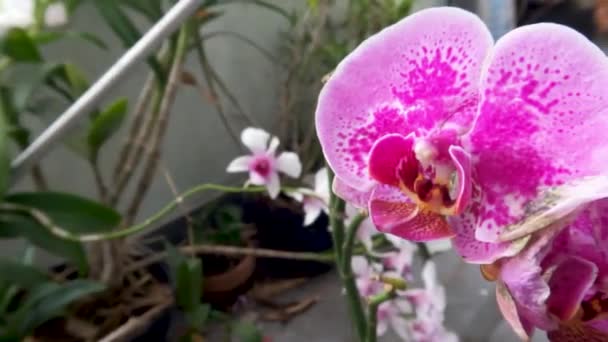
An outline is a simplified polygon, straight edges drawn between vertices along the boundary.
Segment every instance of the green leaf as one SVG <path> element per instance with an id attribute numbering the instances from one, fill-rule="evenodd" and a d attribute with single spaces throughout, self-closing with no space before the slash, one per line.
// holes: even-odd
<path id="1" fill-rule="evenodd" d="M 244 321 L 240 321 L 232 324 L 232 330 L 233 334 L 237 337 L 240 342 L 263 342 L 263 337 L 259 330 L 253 323 Z"/>
<path id="2" fill-rule="evenodd" d="M 166 242 L 165 247 L 168 254 L 168 261 L 170 268 L 170 273 L 176 289 L 176 302 L 179 308 L 188 313 L 197 310 L 200 305 L 203 282 L 202 275 L 202 267 L 201 260 L 195 257 L 188 258 L 180 253 L 175 247 Z"/>
<path id="3" fill-rule="evenodd" d="M 93 34 L 88 32 L 72 31 L 40 31 L 35 33 L 32 37 L 33 41 L 38 44 L 45 44 L 52 43 L 58 40 L 63 39 L 81 39 L 92 44 L 100 49 L 107 50 L 108 48 L 107 44 L 100 38 Z"/>
<path id="4" fill-rule="evenodd" d="M 22 288 L 29 289 L 49 280 L 49 276 L 36 267 L 12 260 L 3 257 L 0 261 L 0 283 L 5 284 L 12 284 L 17 285 Z"/>
<path id="5" fill-rule="evenodd" d="M 139 12 L 148 18 L 150 21 L 155 22 L 163 16 L 162 1 L 160 0 L 123 0 L 124 5 Z"/>
<path id="6" fill-rule="evenodd" d="M 22 62 L 38 62 L 42 61 L 42 57 L 33 40 L 31 39 L 26 31 L 20 28 L 11 28 L 4 38 L 3 49 L 4 54 L 17 61 Z"/>
<path id="7" fill-rule="evenodd" d="M 70 63 L 65 63 L 64 68 L 65 76 L 72 90 L 72 94 L 76 97 L 80 96 L 83 93 L 88 89 L 90 85 L 86 77 L 82 71 L 75 65 Z"/>
<path id="8" fill-rule="evenodd" d="M 135 44 L 140 39 L 141 34 L 137 28 L 132 22 L 119 5 L 120 2 L 116 0 L 92 0 L 106 22 L 117 36 L 121 39 L 125 47 L 129 48 Z M 159 79 L 164 81 L 165 77 L 162 65 L 154 55 L 147 58 L 147 63 Z"/>
<path id="9" fill-rule="evenodd" d="M 202 268 L 200 260 L 201 259 L 193 258 L 180 263 L 177 269 L 176 288 L 176 302 L 179 308 L 187 312 L 191 312 L 197 308 L 201 300 L 202 274 Z"/>
<path id="10" fill-rule="evenodd" d="M 32 331 L 43 323 L 49 320 L 60 316 L 63 314 L 66 307 L 75 301 L 89 295 L 105 290 L 105 285 L 94 281 L 82 279 L 78 279 L 61 285 L 52 283 L 46 284 L 38 289 L 31 292 L 26 304 L 20 310 L 27 310 L 25 317 L 23 317 L 20 325 L 21 331 L 24 335 Z"/>
<path id="11" fill-rule="evenodd" d="M 99 150 L 106 141 L 119 129 L 127 114 L 128 105 L 128 101 L 125 97 L 117 100 L 106 108 L 95 118 L 93 120 L 89 129 L 87 140 L 91 155 L 91 160 L 96 160 Z"/>
<path id="12" fill-rule="evenodd" d="M 121 9 L 117 0 L 94 0 L 93 2 L 106 22 L 114 32 L 122 41 L 125 47 L 129 47 L 136 43 L 141 36 L 141 34 L 125 13 Z"/>
<path id="13" fill-rule="evenodd" d="M 88 266 L 85 250 L 81 243 L 64 239 L 52 234 L 49 230 L 32 219 L 25 216 L 5 213 L 0 216 L 0 237 L 15 237 L 20 236 L 26 239 L 34 245 L 46 251 L 51 254 L 62 257 L 66 259 L 79 269 L 80 274 L 86 275 Z"/>
<path id="14" fill-rule="evenodd" d="M 26 192 L 13 194 L 6 197 L 5 201 L 37 209 L 45 213 L 58 226 L 70 232 L 75 234 L 108 232 L 114 228 L 119 224 L 121 217 L 117 212 L 110 208 L 88 199 L 71 194 L 54 192 Z"/>

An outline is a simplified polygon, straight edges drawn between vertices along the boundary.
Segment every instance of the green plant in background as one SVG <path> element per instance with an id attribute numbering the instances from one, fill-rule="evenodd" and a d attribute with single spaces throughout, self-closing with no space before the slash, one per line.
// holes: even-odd
<path id="1" fill-rule="evenodd" d="M 217 202 L 205 208 L 205 209 L 200 215 L 200 219 L 195 221 L 196 228 L 194 232 L 194 238 L 195 242 L 200 243 L 204 242 L 213 243 L 221 245 L 240 246 L 244 245 L 242 234 L 243 233 L 242 210 L 239 206 Z"/>
<path id="2" fill-rule="evenodd" d="M 59 282 L 47 271 L 38 270 L 29 262 L 21 263 L 1 258 L 0 294 L 2 301 L 0 316 L 1 340 L 21 339 L 32 334 L 39 325 L 61 314 L 72 301 L 103 290 L 104 286 L 113 290 L 124 286 L 124 280 L 133 277 L 131 246 L 122 238 L 144 229 L 156 220 L 148 220 L 134 229 L 119 229 L 131 225 L 159 166 L 160 152 L 178 85 L 201 87 L 194 73 L 184 70 L 183 63 L 187 53 L 195 53 L 214 106 L 230 133 L 237 129 L 230 120 L 221 98 L 225 98 L 240 114 L 247 123 L 252 121 L 209 61 L 206 50 L 206 41 L 223 37 L 233 37 L 251 45 L 267 56 L 272 57 L 269 52 L 235 32 L 207 32 L 205 25 L 222 16 L 222 6 L 234 3 L 252 3 L 286 16 L 281 8 L 261 0 L 241 1 L 203 1 L 196 15 L 186 21 L 178 32 L 172 35 L 158 52 L 147 59 L 150 74 L 136 103 L 131 107 L 125 98 L 111 99 L 90 110 L 89 119 L 65 141 L 66 146 L 90 165 L 98 192 L 100 204 L 76 195 L 47 191 L 53 184 L 48 184 L 42 167 L 37 165 L 32 168 L 31 175 L 38 192 L 9 193 L 11 156 L 29 145 L 32 135 L 27 123 L 31 117 L 48 124 L 92 85 L 85 72 L 75 63 L 51 61 L 45 55 L 46 46 L 65 39 L 76 39 L 92 49 L 107 49 L 106 43 L 91 33 L 75 31 L 65 24 L 82 3 L 92 5 L 126 49 L 131 46 L 143 35 L 131 18 L 132 14 L 140 15 L 150 24 L 156 22 L 175 1 L 153 0 L 64 0 L 7 0 L 0 3 L 0 13 L 6 6 L 32 4 L 20 14 L 32 15 L 30 20 L 0 23 L 0 194 L 0 239 L 24 238 L 30 245 L 65 259 L 69 265 L 76 268 L 81 279 Z M 101 173 L 100 158 L 104 146 L 125 123 L 129 112 L 133 116 L 124 144 L 118 154 L 111 179 Z M 221 209 L 217 221 L 221 228 L 215 240 L 236 244 L 236 226 L 229 209 Z M 193 324 L 203 321 L 204 306 L 198 296 L 183 297 L 178 290 L 178 303 L 191 317 Z M 200 263 L 189 259 L 179 268 L 180 277 L 187 274 L 190 284 L 202 277 Z M 126 197 L 128 184 L 134 184 L 135 192 L 124 208 L 119 207 Z M 49 21 L 48 12 L 62 10 L 60 20 Z M 17 271 L 26 278 L 5 277 Z M 23 321 L 26 312 L 29 318 L 21 326 L 13 323 Z M 88 240 L 73 237 L 88 236 Z M 84 280 L 88 277 L 100 282 Z"/>
<path id="3" fill-rule="evenodd" d="M 346 0 L 346 10 L 343 14 L 338 2 L 334 0 L 307 0 L 307 7 L 304 11 L 294 12 L 290 30 L 282 35 L 284 42 L 282 60 L 285 70 L 279 101 L 279 137 L 289 150 L 297 151 L 303 161 L 303 174 L 311 174 L 325 164 L 316 138 L 314 123 L 314 113 L 317 96 L 322 86 L 322 81 L 344 57 L 366 38 L 409 14 L 413 0 Z"/>
<path id="4" fill-rule="evenodd" d="M 177 306 L 184 315 L 187 328 L 183 336 L 180 336 L 180 341 L 191 341 L 198 336 L 202 335 L 207 324 L 213 321 L 226 323 L 229 334 L 234 337 L 243 342 L 262 342 L 262 335 L 258 329 L 252 323 L 232 318 L 228 315 L 220 311 L 213 309 L 209 304 L 201 303 L 201 298 L 204 281 L 202 269 L 201 259 L 195 256 L 187 256 L 181 253 L 173 246 L 166 244 L 166 249 L 168 252 L 168 260 L 172 282 L 174 286 Z"/>

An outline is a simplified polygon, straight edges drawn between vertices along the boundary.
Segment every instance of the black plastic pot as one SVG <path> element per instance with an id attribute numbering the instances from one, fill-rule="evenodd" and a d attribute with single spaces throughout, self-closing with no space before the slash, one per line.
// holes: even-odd
<path id="1" fill-rule="evenodd" d="M 257 233 L 256 238 L 259 247 L 278 250 L 298 252 L 324 252 L 332 249 L 332 238 L 327 228 L 329 223 L 327 215 L 323 214 L 312 224 L 308 226 L 303 226 L 304 217 L 299 204 L 288 198 L 282 197 L 277 201 L 272 201 L 265 197 L 257 196 L 243 202 L 244 215 L 243 220 L 256 226 Z M 331 265 L 322 262 L 269 258 L 258 258 L 258 273 L 263 277 L 289 278 L 294 277 L 308 277 L 324 273 L 331 269 Z"/>

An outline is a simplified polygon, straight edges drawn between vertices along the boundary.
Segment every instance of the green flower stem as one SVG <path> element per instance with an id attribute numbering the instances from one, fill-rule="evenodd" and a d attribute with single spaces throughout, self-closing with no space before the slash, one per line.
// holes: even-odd
<path id="1" fill-rule="evenodd" d="M 342 265 L 344 269 L 350 269 L 350 262 L 352 258 L 353 250 L 358 230 L 361 224 L 368 216 L 366 212 L 360 212 L 354 217 L 352 221 L 347 228 L 344 242 L 343 243 L 342 261 Z"/>
<path id="2" fill-rule="evenodd" d="M 157 212 L 142 222 L 122 230 L 112 231 L 107 233 L 89 234 L 77 235 L 53 224 L 53 222 L 42 212 L 31 208 L 12 205 L 3 204 L 0 209 L 21 212 L 30 215 L 48 229 L 51 233 L 68 240 L 80 242 L 87 242 L 107 240 L 122 238 L 143 231 L 154 223 L 158 221 L 177 207 L 187 198 L 200 193 L 208 191 L 218 191 L 226 193 L 262 193 L 268 190 L 264 187 L 259 186 L 253 187 L 236 187 L 207 183 L 193 187 L 190 189 L 178 196 Z M 291 188 L 282 188 L 283 191 L 297 191 L 297 189 Z"/>
<path id="3" fill-rule="evenodd" d="M 345 202 L 337 197 L 333 192 L 330 184 L 330 223 L 333 237 L 336 263 L 346 294 L 349 305 L 351 317 L 355 326 L 357 335 L 359 341 L 363 341 L 366 334 L 366 326 L 367 324 L 365 314 L 359 293 L 352 270 L 351 263 L 352 253 L 356 232 L 361 222 L 364 218 L 357 216 L 350 225 L 345 240 L 345 229 L 344 225 L 345 211 Z M 329 179 L 333 180 L 333 175 L 328 167 Z"/>
<path id="4" fill-rule="evenodd" d="M 379 306 L 383 303 L 391 300 L 395 298 L 395 288 L 391 287 L 389 290 L 379 294 L 369 299 L 368 310 L 367 335 L 364 342 L 376 342 L 377 334 L 376 330 L 377 324 L 377 314 Z"/>

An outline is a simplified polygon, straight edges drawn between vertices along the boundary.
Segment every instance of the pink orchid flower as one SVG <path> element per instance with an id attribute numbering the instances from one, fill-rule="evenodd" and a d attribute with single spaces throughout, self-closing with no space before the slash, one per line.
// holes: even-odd
<path id="1" fill-rule="evenodd" d="M 322 212 L 329 213 L 329 202 L 330 198 L 329 179 L 327 168 L 322 168 L 314 174 L 313 189 L 303 188 L 299 188 L 292 192 L 288 192 L 285 194 L 302 203 L 304 212 L 304 226 L 307 226 L 315 222 Z"/>
<path id="2" fill-rule="evenodd" d="M 444 316 L 444 311 L 446 307 L 446 301 L 445 290 L 437 278 L 435 263 L 431 261 L 427 261 L 423 267 L 422 276 L 424 284 L 424 289 L 414 289 L 405 291 L 405 295 L 413 305 L 416 312 L 416 319 L 409 323 L 409 328 L 414 341 L 425 342 L 445 342 L 458 341 L 458 336 L 448 330 L 443 326 Z"/>
<path id="3" fill-rule="evenodd" d="M 408 328 L 410 323 L 407 319 L 405 315 L 412 315 L 413 312 L 412 307 L 408 300 L 402 297 L 398 297 L 390 301 L 382 303 L 378 308 L 377 315 L 377 327 L 376 325 L 377 336 L 384 336 L 390 328 L 396 333 L 396 335 L 404 341 L 411 341 L 412 337 Z"/>
<path id="4" fill-rule="evenodd" d="M 608 341 L 608 200 L 604 199 L 591 204 L 565 228 L 561 229 L 559 225 L 548 228 L 546 234 L 535 236 L 525 249 L 516 256 L 500 260 L 486 270 L 486 274 L 497 281 L 496 295 L 501 311 L 516 333 L 524 340 L 529 340 L 535 327 L 547 331 L 551 341 Z"/>
<path id="5" fill-rule="evenodd" d="M 428 9 L 415 13 L 366 40 L 339 64 L 320 94 L 316 115 L 316 127 L 325 157 L 337 178 L 333 187 L 344 199 L 367 203 L 372 219 L 378 229 L 414 241 L 454 237 L 454 248 L 469 262 L 487 264 L 518 253 L 535 234 L 557 221 L 569 219 L 592 201 L 608 196 L 608 95 L 608 60 L 600 49 L 572 29 L 557 24 L 538 24 L 517 28 L 494 43 L 490 33 L 478 17 L 463 10 L 445 7 Z"/>
<path id="6" fill-rule="evenodd" d="M 378 280 L 377 276 L 382 270 L 382 265 L 374 263 L 370 263 L 367 258 L 360 256 L 353 256 L 351 260 L 351 267 L 356 279 L 356 283 L 360 296 L 365 297 L 369 297 L 380 293 L 383 289 L 383 283 Z"/>
<path id="7" fill-rule="evenodd" d="M 249 172 L 249 177 L 248 184 L 258 185 L 262 185 L 266 187 L 271 198 L 276 198 L 280 192 L 280 181 L 279 172 L 283 173 L 290 177 L 295 178 L 300 176 L 302 168 L 301 163 L 297 154 L 290 152 L 283 152 L 276 156 L 276 151 L 279 145 L 279 140 L 275 137 L 271 137 L 270 134 L 261 129 L 249 127 L 243 130 L 241 134 L 241 142 L 251 151 L 251 155 L 240 156 L 233 160 L 227 167 L 227 172 Z"/>

